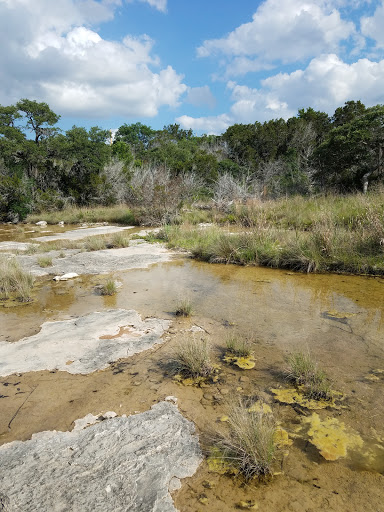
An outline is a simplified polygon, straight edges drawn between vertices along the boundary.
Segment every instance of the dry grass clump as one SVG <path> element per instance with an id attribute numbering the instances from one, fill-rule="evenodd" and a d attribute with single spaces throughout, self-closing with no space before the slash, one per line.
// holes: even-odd
<path id="1" fill-rule="evenodd" d="M 102 250 L 107 248 L 107 237 L 103 236 L 104 235 L 100 235 L 98 236 L 94 236 L 86 237 L 84 240 L 84 249 L 87 251 L 95 251 Z"/>
<path id="2" fill-rule="evenodd" d="M 252 353 L 250 340 L 247 338 L 241 337 L 235 334 L 229 336 L 226 340 L 226 351 L 232 355 L 239 357 L 249 357 Z"/>
<path id="3" fill-rule="evenodd" d="M 37 261 L 38 265 L 42 268 L 46 268 L 49 267 L 53 265 L 52 257 L 46 256 L 40 256 L 42 257 L 38 257 Z"/>
<path id="4" fill-rule="evenodd" d="M 272 414 L 261 411 L 257 412 L 250 411 L 246 405 L 241 401 L 229 406 L 227 426 L 228 424 L 228 431 L 219 438 L 217 445 L 224 462 L 235 468 L 248 480 L 256 477 L 261 478 L 272 475 L 272 465 L 276 450 L 275 437 L 277 426 L 274 418 Z"/>
<path id="5" fill-rule="evenodd" d="M 309 353 L 304 353 L 299 351 L 292 354 L 287 358 L 288 366 L 285 372 L 288 380 L 299 386 L 303 386 L 304 393 L 308 398 L 318 400 L 331 400 L 332 398 L 331 383 L 327 375 L 323 370 L 319 368 L 317 362 L 313 361 Z"/>
<path id="6" fill-rule="evenodd" d="M 193 338 L 180 343 L 176 349 L 168 366 L 171 373 L 175 375 L 178 374 L 185 378 L 209 377 L 213 374 L 215 370 L 210 357 L 210 346 L 208 340 Z"/>
<path id="7" fill-rule="evenodd" d="M 193 308 L 191 300 L 189 298 L 185 297 L 185 298 L 181 299 L 178 303 L 175 310 L 175 315 L 177 316 L 190 317 L 193 313 Z"/>
<path id="8" fill-rule="evenodd" d="M 13 296 L 22 302 L 27 302 L 31 301 L 31 297 L 34 280 L 34 278 L 31 273 L 23 270 L 18 262 L 14 259 L 8 259 L 4 257 L 0 257 L 0 295 L 4 300 Z"/>
<path id="9" fill-rule="evenodd" d="M 115 233 L 107 243 L 108 248 L 124 248 L 129 246 L 130 239 L 124 233 L 120 232 L 121 233 Z"/>
<path id="10" fill-rule="evenodd" d="M 111 296 L 117 293 L 117 287 L 115 281 L 111 279 L 108 279 L 100 288 L 100 294 L 106 296 Z"/>
<path id="11" fill-rule="evenodd" d="M 65 209 L 53 211 L 41 212 L 37 214 L 30 214 L 26 220 L 29 223 L 34 223 L 42 219 L 46 220 L 48 224 L 56 224 L 59 222 L 63 221 L 67 224 L 96 223 L 105 222 L 127 225 L 133 225 L 137 223 L 131 210 L 125 205 L 114 205 L 116 206 L 104 207 L 85 207 L 81 208 L 77 207 L 66 207 Z"/>

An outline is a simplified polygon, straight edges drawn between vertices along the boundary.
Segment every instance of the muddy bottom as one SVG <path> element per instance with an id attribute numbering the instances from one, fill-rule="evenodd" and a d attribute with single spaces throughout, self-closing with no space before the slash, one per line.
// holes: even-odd
<path id="1" fill-rule="evenodd" d="M 155 403 L 171 395 L 177 398 L 180 412 L 196 424 L 204 450 L 209 449 L 217 432 L 228 427 L 221 421 L 229 398 L 261 398 L 268 403 L 293 441 L 286 454 L 279 453 L 274 468 L 275 475 L 270 482 L 244 482 L 238 478 L 209 472 L 208 464 L 204 461 L 195 476 L 184 481 L 181 489 L 174 494 L 176 507 L 181 511 L 231 511 L 246 505 L 267 511 L 383 511 L 384 429 L 383 377 L 379 370 L 384 368 L 383 280 L 349 276 L 293 274 L 276 270 L 196 263 L 185 258 L 175 262 L 159 264 L 144 270 L 119 271 L 110 275 L 122 284 L 115 296 L 104 297 L 97 294 L 97 288 L 108 276 L 82 276 L 73 281 L 55 283 L 47 278 L 38 280 L 35 299 L 31 304 L 0 308 L 0 341 L 14 342 L 39 331 L 40 325 L 47 320 L 61 320 L 109 308 L 135 309 L 142 315 L 172 320 L 172 325 L 164 335 L 166 342 L 154 349 L 114 363 L 105 370 L 86 375 L 71 375 L 66 372 L 34 372 L 0 378 L 0 443 L 29 439 L 33 433 L 45 430 L 71 430 L 75 419 L 114 410 L 119 415 L 145 411 Z M 308 350 L 333 380 L 332 387 L 345 395 L 340 408 L 316 411 L 322 421 L 332 417 L 362 438 L 361 447 L 334 461 L 327 461 L 313 444 L 302 422 L 314 412 L 303 408 L 277 402 L 270 388 L 289 387 L 283 375 L 287 354 L 295 350 Z M 222 366 L 219 382 L 202 388 L 178 384 L 164 371 L 164 364 L 171 356 L 175 346 L 190 337 L 203 337 L 211 342 L 214 361 Z M 233 333 L 252 336 L 256 367 L 244 371 L 222 361 L 226 338 Z M 190 319 L 178 319 L 174 314 L 178 301 L 186 296 L 192 301 L 194 313 Z"/>

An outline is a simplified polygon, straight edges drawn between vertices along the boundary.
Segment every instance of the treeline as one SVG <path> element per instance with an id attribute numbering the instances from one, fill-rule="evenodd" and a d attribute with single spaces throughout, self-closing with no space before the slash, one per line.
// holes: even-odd
<path id="1" fill-rule="evenodd" d="M 342 193 L 358 190 L 365 192 L 369 185 L 382 179 L 382 152 L 384 137 L 384 105 L 366 108 L 360 101 L 350 101 L 335 110 L 333 117 L 310 108 L 299 110 L 298 115 L 287 120 L 277 119 L 261 123 L 232 125 L 222 136 L 198 136 L 174 123 L 157 131 L 142 123 L 123 124 L 114 135 L 100 127 L 84 128 L 75 126 L 64 132 L 56 126 L 60 117 L 45 104 L 23 98 L 16 105 L 0 106 L 0 220 L 22 220 L 29 212 L 63 208 L 67 205 L 109 205 L 124 202 L 149 211 L 161 220 L 179 207 L 182 201 L 209 198 L 213 198 L 218 202 L 245 198 L 251 194 L 266 198 L 298 194 L 306 195 L 314 193 L 332 191 Z"/>

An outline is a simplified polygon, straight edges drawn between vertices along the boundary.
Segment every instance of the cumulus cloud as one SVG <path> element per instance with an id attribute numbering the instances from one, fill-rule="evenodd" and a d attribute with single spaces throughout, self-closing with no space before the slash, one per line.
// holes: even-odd
<path id="1" fill-rule="evenodd" d="M 195 118 L 185 115 L 181 116 L 176 119 L 176 122 L 179 123 L 182 128 L 189 129 L 200 132 L 201 131 L 208 134 L 216 134 L 223 133 L 232 123 L 232 117 L 226 114 L 221 114 L 223 115 L 206 117 Z"/>
<path id="2" fill-rule="evenodd" d="M 189 88 L 187 96 L 185 101 L 193 105 L 198 107 L 202 106 L 206 106 L 211 109 L 215 107 L 216 103 L 216 100 L 211 91 L 209 87 L 206 85 L 201 87 Z"/>
<path id="3" fill-rule="evenodd" d="M 232 105 L 229 113 L 214 117 L 191 118 L 183 115 L 178 122 L 185 128 L 191 128 L 218 134 L 234 123 L 252 123 L 256 121 L 262 122 L 274 118 L 288 118 L 296 115 L 298 109 L 310 107 L 332 114 L 337 107 L 341 106 L 348 100 L 360 100 L 368 106 L 383 103 L 384 61 L 374 62 L 364 58 L 354 63 L 348 64 L 334 54 L 324 54 L 311 60 L 306 69 L 295 71 L 291 73 L 280 73 L 263 80 L 260 88 L 252 88 L 232 82 L 227 84 L 231 92 Z"/>
<path id="4" fill-rule="evenodd" d="M 115 8 L 121 4 L 121 0 L 63 0 L 56 2 L 49 0 L 0 0 L 0 42 L 2 49 L 0 56 L 0 78 L 2 85 L 0 93 L 0 104 L 10 104 L 24 96 L 48 102 L 53 109 L 63 115 L 106 116 L 112 115 L 137 116 L 155 116 L 163 105 L 174 107 L 179 104 L 180 97 L 187 89 L 182 77 L 170 66 L 160 69 L 159 59 L 153 54 L 153 42 L 148 36 L 134 37 L 128 35 L 121 41 L 107 41 L 91 28 L 93 24 L 113 19 Z M 151 2 L 157 7 L 165 6 L 166 2 Z"/>
<path id="5" fill-rule="evenodd" d="M 384 48 L 384 33 L 383 29 L 384 23 L 384 1 L 380 6 L 378 6 L 374 13 L 372 17 L 363 17 L 361 20 L 361 31 L 365 36 L 375 40 L 376 44 L 378 48 Z"/>
<path id="6" fill-rule="evenodd" d="M 339 11 L 334 7 L 334 3 L 324 0 L 265 0 L 254 13 L 252 21 L 240 26 L 223 38 L 207 40 L 197 50 L 198 56 L 203 57 L 220 54 L 226 56 L 230 62 L 226 73 L 232 75 L 255 71 L 277 62 L 288 63 L 302 61 L 320 53 L 337 51 L 341 43 L 356 34 L 355 25 L 350 21 L 346 21 L 342 19 Z"/>

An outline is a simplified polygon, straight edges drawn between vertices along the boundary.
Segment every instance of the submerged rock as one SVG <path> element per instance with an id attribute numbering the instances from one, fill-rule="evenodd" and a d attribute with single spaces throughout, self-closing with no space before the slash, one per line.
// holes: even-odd
<path id="1" fill-rule="evenodd" d="M 112 362 L 149 349 L 164 341 L 161 337 L 170 324 L 167 320 L 152 318 L 142 320 L 139 314 L 135 310 L 113 309 L 101 312 L 94 312 L 84 316 L 68 320 L 44 323 L 39 333 L 14 343 L 0 342 L 0 376 L 43 370 L 61 370 L 73 374 L 87 374 L 106 367 Z"/>
<path id="2" fill-rule="evenodd" d="M 192 476 L 203 458 L 193 424 L 184 418 L 175 406 L 165 401 L 153 406 L 151 410 L 128 418 L 118 417 L 106 420 L 84 429 L 70 432 L 44 432 L 34 435 L 31 440 L 23 442 L 13 442 L 0 447 L 0 463 L 1 467 L 0 486 L 10 512 L 20 510 L 24 512 L 69 510 L 73 512 L 95 511 L 99 512 L 172 512 L 176 511 L 168 489 L 177 487 L 178 479 Z"/>

